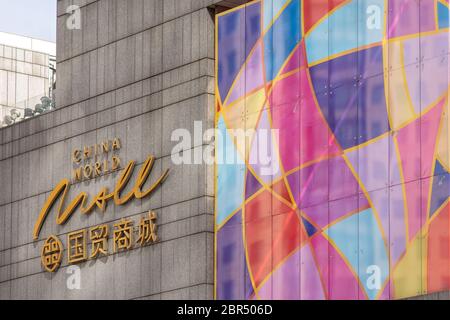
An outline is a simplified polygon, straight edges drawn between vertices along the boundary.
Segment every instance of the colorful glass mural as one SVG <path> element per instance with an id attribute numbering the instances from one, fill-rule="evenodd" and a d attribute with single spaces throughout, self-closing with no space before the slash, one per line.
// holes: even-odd
<path id="1" fill-rule="evenodd" d="M 219 135 L 216 140 L 215 267 L 215 293 L 217 299 L 398 299 L 450 289 L 450 176 L 449 121 L 448 116 L 449 62 L 449 1 L 424 0 L 258 0 L 220 14 L 216 17 L 216 126 Z"/>

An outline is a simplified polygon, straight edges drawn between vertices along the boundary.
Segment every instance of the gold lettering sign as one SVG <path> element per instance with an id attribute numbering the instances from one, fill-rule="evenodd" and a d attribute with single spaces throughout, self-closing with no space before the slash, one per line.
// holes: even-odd
<path id="1" fill-rule="evenodd" d="M 72 173 L 73 182 L 79 182 L 96 178 L 100 176 L 120 169 L 121 162 L 119 156 L 114 153 L 121 149 L 121 145 L 119 137 L 112 140 L 106 140 L 100 143 L 94 144 L 96 145 L 85 146 L 80 149 L 76 149 L 72 151 L 72 160 L 74 167 Z"/>
<path id="2" fill-rule="evenodd" d="M 133 188 L 125 195 L 121 194 L 128 184 L 135 167 L 135 161 L 130 161 L 121 174 L 112 193 L 108 193 L 108 189 L 104 188 L 94 197 L 90 203 L 86 205 L 88 198 L 87 193 L 82 192 L 75 197 L 68 205 L 65 209 L 63 209 L 68 192 L 70 188 L 70 181 L 66 179 L 61 180 L 51 193 L 44 205 L 35 224 L 33 232 L 33 239 L 38 239 L 42 227 L 47 217 L 53 206 L 59 200 L 56 219 L 56 223 L 60 225 L 65 224 L 79 207 L 82 214 L 90 214 L 96 206 L 102 211 L 106 210 L 107 202 L 113 199 L 115 205 L 120 206 L 126 204 L 133 198 L 140 199 L 144 198 L 152 194 L 158 186 L 162 185 L 168 174 L 169 170 L 166 170 L 148 189 L 143 191 L 142 188 L 145 184 L 152 170 L 155 159 L 153 156 L 149 156 L 144 163 L 138 174 Z M 120 143 L 117 138 L 112 145 L 112 150 L 120 148 Z M 78 159 L 80 155 L 74 155 L 74 160 Z"/>
<path id="3" fill-rule="evenodd" d="M 108 225 L 99 225 L 101 226 L 97 226 L 90 229 L 90 237 L 92 244 L 92 252 L 90 258 L 94 258 L 100 255 L 107 255 L 108 247 L 108 232 L 109 228 Z"/>

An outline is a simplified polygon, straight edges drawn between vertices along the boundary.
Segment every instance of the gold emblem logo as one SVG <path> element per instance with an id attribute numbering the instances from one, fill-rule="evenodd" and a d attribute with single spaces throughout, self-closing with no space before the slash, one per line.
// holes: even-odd
<path id="1" fill-rule="evenodd" d="M 55 236 L 52 235 L 47 238 L 42 248 L 41 259 L 43 265 L 46 271 L 51 272 L 55 272 L 61 265 L 63 249 L 61 241 Z"/>

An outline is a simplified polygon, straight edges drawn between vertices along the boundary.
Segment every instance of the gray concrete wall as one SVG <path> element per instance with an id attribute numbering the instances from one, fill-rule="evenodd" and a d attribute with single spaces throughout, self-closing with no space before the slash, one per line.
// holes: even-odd
<path id="1" fill-rule="evenodd" d="M 58 5 L 57 62 L 58 78 L 56 96 L 57 110 L 0 130 L 0 299 L 172 299 L 204 299 L 213 297 L 213 238 L 214 172 L 213 166 L 199 165 L 174 166 L 170 156 L 175 143 L 170 141 L 172 131 L 180 127 L 192 130 L 195 119 L 202 121 L 204 128 L 214 127 L 214 21 L 207 7 L 219 1 L 205 0 L 59 0 Z M 32 230 L 40 210 L 53 187 L 63 178 L 71 178 L 71 150 L 116 137 L 122 140 L 122 148 L 119 154 L 123 163 L 135 159 L 140 167 L 149 153 L 157 158 L 151 178 L 159 176 L 165 168 L 172 170 L 163 186 L 149 199 L 135 200 L 120 208 L 109 203 L 105 214 L 97 212 L 83 217 L 78 210 L 65 226 L 55 225 L 55 210 L 48 218 L 37 241 L 33 241 Z M 159 234 L 161 241 L 157 244 L 81 264 L 81 290 L 69 290 L 66 285 L 67 260 L 65 255 L 61 269 L 53 274 L 43 271 L 40 260 L 40 251 L 43 241 L 51 234 L 59 235 L 66 249 L 66 233 L 104 223 L 111 225 L 123 217 L 132 217 L 135 222 L 150 209 L 158 213 Z M 68 199 L 85 190 L 92 196 L 105 186 L 113 188 L 118 174 L 110 174 L 101 178 L 73 185 Z M 67 18 L 66 9 L 71 4 L 81 5 L 82 30 L 70 30 L 65 27 Z M 201 144 L 190 148 L 206 148 Z"/>

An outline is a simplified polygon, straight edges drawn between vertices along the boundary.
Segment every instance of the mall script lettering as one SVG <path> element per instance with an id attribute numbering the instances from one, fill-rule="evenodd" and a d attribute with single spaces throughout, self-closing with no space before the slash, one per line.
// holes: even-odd
<path id="1" fill-rule="evenodd" d="M 106 187 L 100 190 L 98 194 L 88 204 L 88 194 L 84 192 L 79 193 L 69 204 L 65 209 L 63 209 L 66 198 L 71 185 L 68 179 L 61 180 L 51 193 L 44 205 L 35 224 L 33 232 L 33 239 L 38 239 L 41 228 L 53 206 L 60 199 L 56 218 L 56 222 L 59 226 L 65 224 L 73 214 L 80 206 L 82 214 L 90 214 L 97 206 L 101 211 L 105 211 L 107 203 L 112 199 L 115 205 L 120 206 L 125 204 L 134 198 L 141 199 L 151 195 L 164 181 L 168 175 L 169 170 L 164 171 L 160 177 L 144 192 L 142 189 L 148 179 L 153 167 L 155 159 L 153 156 L 149 156 L 144 163 L 138 174 L 133 189 L 124 195 L 120 195 L 127 186 L 133 173 L 136 163 L 135 161 L 130 161 L 121 174 L 115 186 L 114 190 L 110 193 Z"/>

